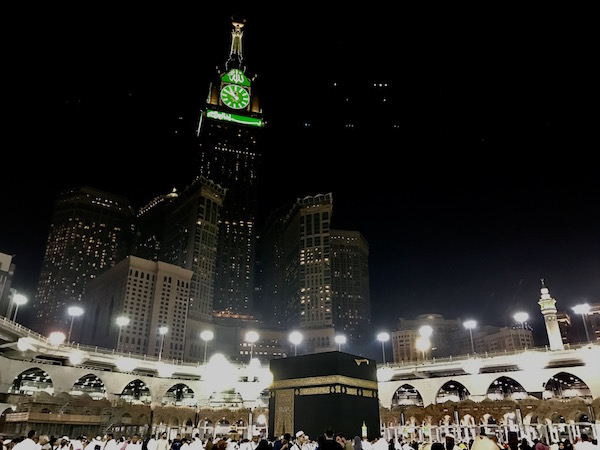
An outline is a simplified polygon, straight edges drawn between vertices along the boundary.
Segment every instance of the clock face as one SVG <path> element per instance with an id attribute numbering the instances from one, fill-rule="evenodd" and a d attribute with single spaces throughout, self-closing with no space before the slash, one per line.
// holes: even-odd
<path id="1" fill-rule="evenodd" d="M 233 109 L 241 109 L 246 107 L 249 102 L 250 96 L 247 90 L 243 87 L 235 84 L 231 84 L 224 87 L 221 91 L 221 99 L 225 105 Z"/>

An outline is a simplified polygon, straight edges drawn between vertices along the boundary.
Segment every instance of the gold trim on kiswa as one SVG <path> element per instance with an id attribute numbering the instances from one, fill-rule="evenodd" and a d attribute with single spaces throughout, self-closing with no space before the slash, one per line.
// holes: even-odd
<path id="1" fill-rule="evenodd" d="M 301 389 L 298 395 L 320 395 L 322 394 L 327 395 L 331 393 L 329 387 L 327 386 L 319 386 L 321 387 L 317 387 L 305 388 Z"/>
<path id="2" fill-rule="evenodd" d="M 331 375 L 329 376 L 324 376 L 300 378 L 273 381 L 269 389 L 279 389 L 298 388 L 310 386 L 327 385 L 333 385 L 338 384 L 351 387 L 378 390 L 378 385 L 377 381 L 373 381 L 358 379 L 340 375 Z"/>
<path id="3" fill-rule="evenodd" d="M 354 396 L 371 397 L 377 397 L 377 392 L 369 389 L 361 390 L 354 388 L 347 388 L 344 392 L 338 384 L 332 388 L 331 386 L 323 386 L 303 388 L 297 390 L 296 395 L 302 396 L 311 395 L 321 395 L 338 394 L 342 393 L 346 395 Z"/>
<path id="4" fill-rule="evenodd" d="M 277 436 L 283 435 L 285 432 L 294 433 L 294 392 L 293 388 L 288 390 L 279 390 L 275 398 L 274 425 L 274 435 Z"/>

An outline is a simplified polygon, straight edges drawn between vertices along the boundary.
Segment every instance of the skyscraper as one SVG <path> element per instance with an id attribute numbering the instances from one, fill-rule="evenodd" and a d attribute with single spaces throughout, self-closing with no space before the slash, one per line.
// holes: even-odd
<path id="1" fill-rule="evenodd" d="M 32 328 L 45 335 L 50 331 L 66 331 L 69 321 L 67 307 L 81 303 L 87 282 L 125 258 L 128 254 L 131 241 L 134 217 L 133 212 L 126 198 L 88 187 L 81 187 L 60 192 L 55 202 L 34 305 L 35 318 Z"/>
<path id="2" fill-rule="evenodd" d="M 308 342 L 304 351 L 323 351 L 333 347 L 333 332 L 344 335 L 350 345 L 364 344 L 365 337 L 370 335 L 370 299 L 368 258 L 369 254 L 368 243 L 359 232 L 348 230 L 334 230 L 330 228 L 333 209 L 333 195 L 329 193 L 300 198 L 287 211 L 282 208 L 273 212 L 267 222 L 259 244 L 260 266 L 260 310 L 265 324 L 274 328 L 300 329 Z"/>
<path id="3" fill-rule="evenodd" d="M 88 283 L 84 304 L 88 318 L 82 332 L 82 342 L 141 355 L 161 356 L 165 359 L 183 360 L 184 356 L 184 342 L 186 319 L 189 303 L 191 271 L 163 262 L 155 262 L 131 256 L 126 258 Z M 122 326 L 117 323 L 119 316 L 130 320 L 127 325 Z M 160 335 L 159 328 L 167 326 L 167 333 Z"/>
<path id="4" fill-rule="evenodd" d="M 193 275 L 190 284 L 190 295 L 187 319 L 208 321 L 212 318 L 213 302 L 213 290 L 215 275 L 215 265 L 218 246 L 219 222 L 223 200 L 227 192 L 217 184 L 202 177 L 198 177 L 169 204 L 164 227 L 164 233 L 161 245 L 160 260 L 192 271 Z"/>
<path id="5" fill-rule="evenodd" d="M 224 201 L 220 222 L 213 309 L 220 314 L 252 314 L 255 278 L 256 221 L 258 196 L 259 142 L 263 127 L 262 112 L 260 108 L 254 78 L 249 78 L 243 65 L 242 43 L 244 20 L 232 19 L 233 27 L 230 54 L 223 70 L 218 70 L 216 79 L 210 86 L 205 108 L 201 111 L 197 133 L 199 148 L 198 172 L 202 176 L 213 181 L 228 191 Z"/>
<path id="6" fill-rule="evenodd" d="M 330 234 L 333 312 L 333 320 L 336 333 L 343 333 L 347 338 L 349 343 L 364 343 L 371 335 L 370 318 L 371 320 L 370 307 L 369 270 L 368 260 L 369 252 L 368 243 L 360 233 L 356 231 L 331 229 Z"/>
<path id="7" fill-rule="evenodd" d="M 281 253 L 278 271 L 283 272 L 283 283 L 276 298 L 282 311 L 281 323 L 286 326 L 299 327 L 304 329 L 333 328 L 332 294 L 331 290 L 330 223 L 333 206 L 332 201 L 332 194 L 328 193 L 298 199 L 284 219 L 280 243 Z M 276 255 L 267 249 L 264 254 Z M 268 264 L 274 264 L 269 260 Z"/>

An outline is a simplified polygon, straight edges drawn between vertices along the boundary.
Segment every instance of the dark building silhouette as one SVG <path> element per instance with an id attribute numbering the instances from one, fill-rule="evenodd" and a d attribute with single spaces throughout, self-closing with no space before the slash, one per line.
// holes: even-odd
<path id="1" fill-rule="evenodd" d="M 161 255 L 162 243 L 165 233 L 166 221 L 170 211 L 171 203 L 179 197 L 178 190 L 174 189 L 169 194 L 157 196 L 138 210 L 136 225 L 136 230 L 132 255 L 152 261 L 158 261 Z"/>
<path id="2" fill-rule="evenodd" d="M 193 275 L 190 284 L 190 293 L 187 319 L 210 320 L 212 316 L 213 304 L 213 290 L 215 275 L 215 265 L 218 246 L 219 220 L 225 190 L 218 185 L 199 176 L 192 184 L 188 187 L 170 204 L 165 226 L 165 232 L 162 243 L 160 260 L 192 271 Z"/>
<path id="3" fill-rule="evenodd" d="M 13 256 L 0 252 L 0 316 L 8 317 L 12 319 L 14 313 L 13 311 L 16 305 L 14 305 L 12 300 L 13 296 L 11 290 L 11 286 L 14 275 L 15 267 L 16 267 L 13 261 Z"/>
<path id="4" fill-rule="evenodd" d="M 337 333 L 341 333 L 347 337 L 349 343 L 365 343 L 368 339 L 372 339 L 371 326 L 369 273 L 369 266 L 368 262 L 369 248 L 367 241 L 359 232 L 355 231 L 331 229 L 330 233 L 332 284 L 333 314 L 334 327 Z"/>

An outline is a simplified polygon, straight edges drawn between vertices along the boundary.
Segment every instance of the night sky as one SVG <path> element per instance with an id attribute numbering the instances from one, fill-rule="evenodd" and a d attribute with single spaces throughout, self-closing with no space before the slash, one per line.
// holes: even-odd
<path id="1" fill-rule="evenodd" d="M 360 230 L 369 243 L 372 314 L 375 327 L 392 329 L 398 318 L 433 312 L 495 325 L 510 325 L 515 311 L 528 310 L 534 329 L 544 327 L 538 304 L 541 277 L 563 311 L 580 302 L 600 302 L 600 180 L 596 158 L 597 124 L 592 125 L 593 101 L 592 64 L 596 54 L 584 11 L 503 9 L 367 11 L 363 9 L 328 11 L 305 4 L 301 10 L 249 10 L 226 7 L 132 11 L 120 9 L 19 12 L 11 19 L 19 31 L 11 36 L 4 60 L 4 145 L 0 160 L 1 182 L 0 252 L 16 255 L 15 287 L 34 298 L 54 198 L 60 189 L 85 185 L 126 196 L 136 208 L 175 187 L 182 190 L 192 178 L 195 128 L 216 66 L 223 66 L 229 53 L 232 13 L 247 17 L 242 47 L 248 74 L 258 74 L 266 126 L 261 174 L 261 214 L 301 197 L 333 192 L 333 228 Z"/>

